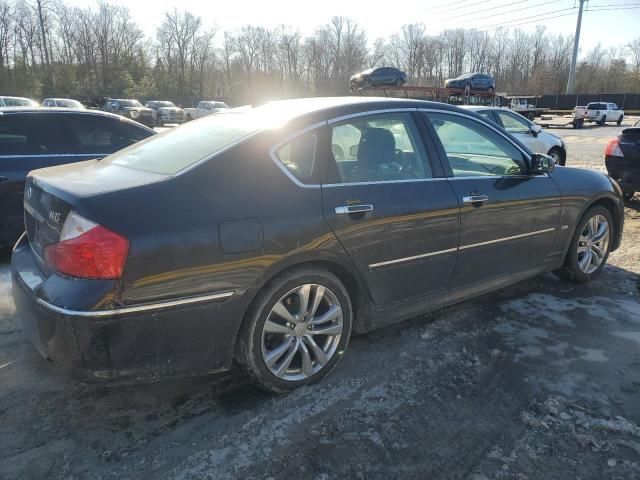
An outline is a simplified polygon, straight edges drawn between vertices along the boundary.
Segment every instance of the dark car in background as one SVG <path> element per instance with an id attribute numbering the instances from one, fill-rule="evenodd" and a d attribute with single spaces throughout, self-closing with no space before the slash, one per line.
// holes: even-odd
<path id="1" fill-rule="evenodd" d="M 156 125 L 156 114 L 154 110 L 143 106 L 139 101 L 132 99 L 110 99 L 105 102 L 103 109 L 105 111 L 126 117 L 152 128 Z"/>
<path id="2" fill-rule="evenodd" d="M 588 282 L 604 268 L 609 252 L 619 247 L 623 226 L 623 206 L 620 188 L 607 175 L 586 169 L 556 168 L 550 156 L 534 154 L 499 126 L 470 111 L 439 103 L 359 97 L 286 100 L 227 115 L 212 115 L 164 133 L 101 160 L 37 170 L 28 175 L 25 203 L 27 232 L 15 246 L 12 258 L 13 297 L 25 331 L 39 351 L 73 376 L 87 381 L 146 380 L 227 370 L 235 358 L 262 387 L 281 393 L 325 377 L 343 356 L 352 331 L 363 332 L 435 309 L 553 270 L 574 281 Z"/>
<path id="3" fill-rule="evenodd" d="M 445 88 L 459 89 L 464 90 L 467 94 L 471 91 L 476 91 L 495 92 L 496 86 L 495 80 L 491 75 L 483 73 L 467 73 L 453 79 L 449 79 L 445 80 Z"/>
<path id="4" fill-rule="evenodd" d="M 640 120 L 632 127 L 623 129 L 620 134 L 609 142 L 605 150 L 605 161 L 608 174 L 618 182 L 624 193 L 625 200 L 629 201 L 633 198 L 635 193 L 640 191 Z"/>
<path id="5" fill-rule="evenodd" d="M 29 171 L 40 168 L 104 157 L 154 134 L 152 130 L 136 123 L 108 113 L 76 109 L 54 109 L 9 107 L 0 109 L 0 247 L 12 245 L 24 230 L 23 197 L 25 180 Z M 31 191 L 26 191 L 26 199 Z"/>
<path id="6" fill-rule="evenodd" d="M 366 87 L 398 85 L 399 86 L 407 83 L 407 76 L 405 72 L 393 67 L 375 67 L 354 75 L 350 79 L 350 87 L 352 91 L 355 90 Z"/>
<path id="7" fill-rule="evenodd" d="M 156 117 L 156 125 L 161 126 L 165 124 L 182 124 L 185 120 L 185 113 L 183 109 L 176 106 L 173 102 L 167 101 L 162 101 L 154 100 L 146 103 L 146 107 L 155 111 Z"/>

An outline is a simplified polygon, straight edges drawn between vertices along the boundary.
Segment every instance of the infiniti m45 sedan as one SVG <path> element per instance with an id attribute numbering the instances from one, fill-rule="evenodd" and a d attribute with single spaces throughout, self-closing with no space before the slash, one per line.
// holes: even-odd
<path id="1" fill-rule="evenodd" d="M 141 142 L 105 158 L 33 171 L 28 176 L 24 201 L 26 231 L 14 248 L 12 259 L 13 296 L 25 330 L 40 353 L 82 381 L 152 380 L 227 370 L 234 361 L 244 366 L 260 386 L 281 393 L 325 377 L 337 364 L 347 349 L 350 336 L 436 309 L 550 271 L 577 282 L 587 282 L 602 270 L 611 251 L 619 247 L 623 226 L 623 205 L 620 187 L 604 173 L 557 167 L 548 155 L 533 153 L 501 127 L 470 111 L 443 104 L 410 100 L 342 97 L 277 101 L 240 113 L 206 117 Z"/>

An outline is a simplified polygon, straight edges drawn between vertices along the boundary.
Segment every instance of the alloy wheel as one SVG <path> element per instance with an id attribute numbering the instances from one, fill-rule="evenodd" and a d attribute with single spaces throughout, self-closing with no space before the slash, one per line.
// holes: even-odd
<path id="1" fill-rule="evenodd" d="M 588 275 L 597 270 L 603 262 L 607 254 L 610 234 L 610 229 L 608 220 L 602 215 L 597 214 L 590 218 L 584 226 L 579 238 L 577 249 L 577 255 L 578 265 L 581 271 Z"/>
<path id="2" fill-rule="evenodd" d="M 270 372 L 281 380 L 290 381 L 299 381 L 310 377 L 322 370 L 330 361 L 336 353 L 344 327 L 343 311 L 336 294 L 327 287 L 317 284 L 304 284 L 292 289 L 284 295 L 274 304 L 265 321 L 262 332 L 261 348 L 263 360 Z"/>

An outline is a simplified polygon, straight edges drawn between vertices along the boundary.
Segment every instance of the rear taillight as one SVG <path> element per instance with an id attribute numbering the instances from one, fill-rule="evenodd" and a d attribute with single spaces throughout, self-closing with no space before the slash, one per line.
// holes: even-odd
<path id="1" fill-rule="evenodd" d="M 129 249 L 129 241 L 124 237 L 102 226 L 88 220 L 74 212 L 70 212 L 66 219 L 58 242 L 47 246 L 44 251 L 45 262 L 52 268 L 61 273 L 75 277 L 91 279 L 115 279 L 121 277 Z"/>
<path id="2" fill-rule="evenodd" d="M 624 154 L 621 149 L 619 144 L 618 139 L 613 139 L 611 140 L 610 140 L 606 147 L 605 152 L 605 156 L 609 156 L 624 157 Z"/>

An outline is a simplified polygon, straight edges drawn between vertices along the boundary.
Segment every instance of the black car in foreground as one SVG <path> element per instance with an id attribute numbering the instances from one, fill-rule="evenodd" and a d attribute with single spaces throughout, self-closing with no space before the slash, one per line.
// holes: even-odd
<path id="1" fill-rule="evenodd" d="M 623 228 L 623 206 L 620 188 L 607 176 L 595 171 L 557 167 L 547 155 L 534 154 L 495 124 L 469 111 L 443 104 L 418 101 L 347 97 L 304 99 L 276 102 L 243 112 L 209 116 L 148 139 L 104 159 L 34 171 L 29 175 L 25 200 L 27 232 L 15 246 L 12 258 L 13 296 L 25 331 L 40 352 L 77 378 L 88 381 L 141 380 L 228 370 L 234 359 L 245 367 L 260 385 L 280 393 L 323 378 L 344 355 L 352 332 L 363 332 L 460 301 L 551 270 L 576 281 L 587 282 L 601 271 L 610 252 L 619 246 Z"/>
<path id="2" fill-rule="evenodd" d="M 377 67 L 368 69 L 360 73 L 353 75 L 350 79 L 350 87 L 352 91 L 362 88 L 368 87 L 397 85 L 398 86 L 404 85 L 407 81 L 407 76 L 405 72 L 393 67 Z"/>
<path id="3" fill-rule="evenodd" d="M 608 174 L 618 182 L 622 189 L 625 200 L 627 201 L 631 200 L 636 192 L 640 191 L 640 120 L 633 127 L 623 129 L 617 138 L 611 140 L 608 144 L 605 150 L 605 161 Z"/>
<path id="4" fill-rule="evenodd" d="M 104 157 L 147 137 L 156 133 L 146 127 L 111 114 L 81 109 L 14 107 L 0 108 L 0 247 L 13 245 L 24 230 L 23 198 L 25 180 L 29 171 L 46 167 Z"/>

